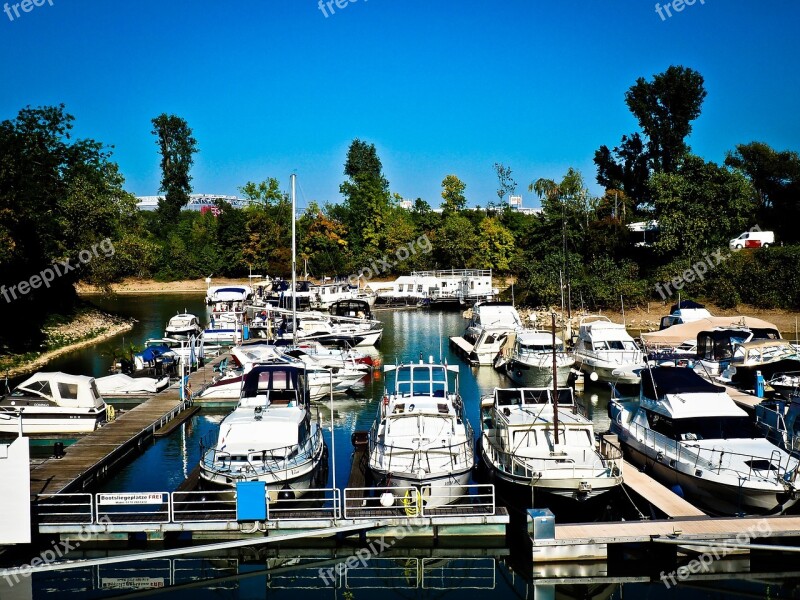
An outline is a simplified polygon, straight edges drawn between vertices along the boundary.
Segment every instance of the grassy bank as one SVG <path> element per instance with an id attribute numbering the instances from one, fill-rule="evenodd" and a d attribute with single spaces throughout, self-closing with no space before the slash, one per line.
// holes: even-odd
<path id="1" fill-rule="evenodd" d="M 132 329 L 134 325 L 131 321 L 93 309 L 84 309 L 69 317 L 53 317 L 43 330 L 45 340 L 40 351 L 21 354 L 0 354 L 0 372 L 11 377 L 37 371 L 46 365 L 52 359 L 77 349 L 94 344 Z"/>

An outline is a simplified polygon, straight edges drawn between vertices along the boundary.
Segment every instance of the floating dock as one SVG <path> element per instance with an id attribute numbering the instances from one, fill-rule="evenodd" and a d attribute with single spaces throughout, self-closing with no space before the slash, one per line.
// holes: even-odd
<path id="1" fill-rule="evenodd" d="M 477 365 L 478 361 L 474 359 L 472 354 L 474 347 L 474 345 L 470 343 L 462 337 L 459 336 L 449 337 L 450 346 L 456 353 L 470 363 L 470 364 Z"/>
<path id="2" fill-rule="evenodd" d="M 153 396 L 144 402 L 118 416 L 115 420 L 84 436 L 67 448 L 64 457 L 49 459 L 31 468 L 30 481 L 31 500 L 35 502 L 40 495 L 48 496 L 61 493 L 82 491 L 104 476 L 134 453 L 142 449 L 159 431 L 168 426 L 174 428 L 195 413 L 191 409 L 192 401 L 180 397 L 180 390 L 176 385 Z M 189 389 L 199 389 L 204 382 L 210 380 L 215 365 L 222 358 L 218 359 L 189 375 Z"/>

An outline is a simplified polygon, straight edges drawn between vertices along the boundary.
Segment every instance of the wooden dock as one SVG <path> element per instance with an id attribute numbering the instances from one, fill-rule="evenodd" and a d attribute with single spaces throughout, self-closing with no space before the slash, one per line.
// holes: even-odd
<path id="1" fill-rule="evenodd" d="M 471 356 L 474 346 L 462 337 L 458 336 L 454 336 L 449 338 L 450 345 L 456 352 L 458 354 L 472 364 L 478 364 Z"/>
<path id="2" fill-rule="evenodd" d="M 636 466 L 624 460 L 623 477 L 623 484 L 636 493 L 670 519 L 685 517 L 706 517 L 705 513 L 646 474 L 638 470 Z"/>
<path id="3" fill-rule="evenodd" d="M 179 387 L 170 387 L 128 411 L 121 414 L 113 421 L 85 436 L 69 447 L 62 458 L 53 458 L 31 468 L 30 481 L 31 500 L 35 501 L 38 495 L 82 492 L 146 445 L 157 432 L 171 424 L 172 429 L 197 411 L 187 410 L 193 402 L 181 399 Z M 223 358 L 218 357 L 215 361 L 189 375 L 189 387 L 195 393 L 201 389 L 203 383 L 212 379 L 214 366 Z"/>

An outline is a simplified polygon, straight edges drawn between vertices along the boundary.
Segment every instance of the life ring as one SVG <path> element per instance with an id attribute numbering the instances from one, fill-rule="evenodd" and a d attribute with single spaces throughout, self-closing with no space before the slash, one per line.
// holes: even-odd
<path id="1" fill-rule="evenodd" d="M 403 498 L 403 504 L 407 517 L 415 517 L 419 514 L 421 497 L 419 490 L 415 489 L 412 496 L 412 490 L 408 489 Z"/>

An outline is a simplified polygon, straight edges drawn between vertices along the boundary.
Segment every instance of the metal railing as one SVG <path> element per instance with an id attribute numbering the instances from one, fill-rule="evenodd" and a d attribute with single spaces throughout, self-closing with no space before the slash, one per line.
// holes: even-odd
<path id="1" fill-rule="evenodd" d="M 275 475 L 276 479 L 280 479 L 280 473 L 288 471 L 312 460 L 320 451 L 323 442 L 322 429 L 318 428 L 315 434 L 307 439 L 302 446 L 292 445 L 267 451 L 258 459 L 253 462 L 249 452 L 246 460 L 233 459 L 244 455 L 221 451 L 214 447 L 208 448 L 201 444 L 201 467 L 206 471 L 215 475 L 223 477 L 232 482 L 239 480 L 244 481 L 249 481 L 262 475 L 271 474 Z"/>
<path id="2" fill-rule="evenodd" d="M 489 459 L 497 468 L 510 475 L 528 479 L 545 479 L 555 474 L 562 478 L 566 474 L 574 478 L 586 476 L 586 471 L 590 471 L 592 477 L 597 477 L 607 473 L 613 477 L 617 477 L 622 473 L 623 463 L 623 456 L 621 448 L 609 442 L 601 445 L 599 458 L 597 451 L 588 447 L 584 451 L 584 457 L 590 453 L 593 459 L 580 462 L 563 454 L 552 451 L 550 456 L 520 457 L 505 450 L 501 450 L 483 436 L 482 441 L 483 449 L 487 454 Z"/>
<path id="3" fill-rule="evenodd" d="M 456 492 L 431 489 L 430 485 L 417 488 L 412 486 L 385 488 L 347 488 L 343 491 L 337 488 L 309 489 L 299 498 L 288 500 L 271 500 L 270 490 L 264 495 L 268 522 L 315 520 L 360 519 L 364 520 L 428 518 L 454 516 L 491 516 L 496 514 L 496 498 L 494 485 L 462 485 Z M 34 506 L 37 525 L 41 526 L 144 525 L 229 523 L 237 521 L 237 502 L 235 490 L 181 491 L 170 492 L 73 494 L 41 495 Z"/>
<path id="4" fill-rule="evenodd" d="M 677 462 L 681 462 L 692 465 L 694 469 L 708 470 L 719 475 L 728 475 L 736 478 L 740 485 L 744 482 L 753 479 L 765 480 L 782 485 L 786 484 L 785 475 L 792 473 L 792 484 L 797 474 L 797 461 L 788 454 L 776 448 L 767 456 L 733 452 L 728 449 L 719 447 L 703 448 L 698 444 L 689 444 L 685 441 L 679 441 L 634 422 L 628 422 L 629 433 L 646 447 L 654 451 L 664 460 L 672 466 Z M 739 468 L 731 463 L 734 459 L 739 460 L 743 468 Z M 766 469 L 755 467 L 766 462 L 768 466 Z M 793 470 L 789 468 L 792 462 L 796 463 Z M 786 454 L 785 465 L 781 454 Z"/>

